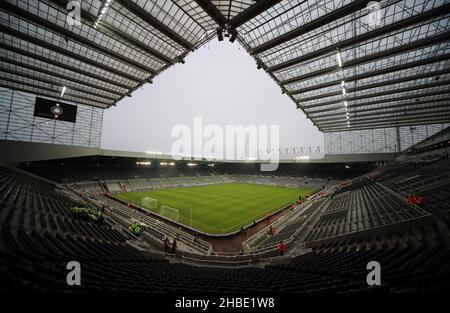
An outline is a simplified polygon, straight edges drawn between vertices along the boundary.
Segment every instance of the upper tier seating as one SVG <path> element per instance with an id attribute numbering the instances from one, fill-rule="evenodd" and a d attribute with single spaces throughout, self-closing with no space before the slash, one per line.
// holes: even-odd
<path id="1" fill-rule="evenodd" d="M 306 241 L 313 241 L 336 236 L 384 226 L 409 220 L 429 216 L 427 212 L 416 206 L 411 206 L 407 205 L 406 201 L 375 182 L 363 177 L 355 180 L 349 185 L 343 187 L 336 192 L 331 198 L 319 221 L 315 224 L 313 229 L 306 238 Z"/>

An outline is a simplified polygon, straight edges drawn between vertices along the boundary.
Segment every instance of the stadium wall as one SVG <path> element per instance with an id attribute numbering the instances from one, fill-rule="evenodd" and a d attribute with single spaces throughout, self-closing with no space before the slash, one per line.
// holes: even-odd
<path id="1" fill-rule="evenodd" d="M 75 105 L 77 109 L 76 122 L 74 123 L 60 120 L 38 117 L 34 115 L 34 109 L 37 95 L 29 93 L 0 87 L 0 139 L 5 140 L 23 141 L 54 144 L 79 146 L 86 147 L 100 147 L 103 116 L 103 109 L 95 107 L 64 100 L 64 103 Z"/>

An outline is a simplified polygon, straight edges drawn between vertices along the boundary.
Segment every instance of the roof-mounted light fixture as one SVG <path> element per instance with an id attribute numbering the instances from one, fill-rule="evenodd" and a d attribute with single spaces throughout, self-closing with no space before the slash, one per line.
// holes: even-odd
<path id="1" fill-rule="evenodd" d="M 341 53 L 339 50 L 336 55 L 336 59 L 339 67 L 342 68 L 342 58 Z"/>
<path id="2" fill-rule="evenodd" d="M 100 9 L 99 13 L 96 20 L 94 24 L 94 28 L 97 28 L 98 25 L 101 20 L 103 19 L 107 12 L 112 2 L 112 0 L 105 0 L 102 5 Z"/>
<path id="3" fill-rule="evenodd" d="M 235 29 L 231 29 L 229 32 L 231 35 L 229 40 L 232 44 L 236 39 L 238 34 L 236 30 Z"/>
<path id="4" fill-rule="evenodd" d="M 64 86 L 63 86 L 60 97 L 62 98 L 64 95 L 66 91 L 66 87 Z"/>
<path id="5" fill-rule="evenodd" d="M 224 39 L 223 34 L 223 30 L 222 28 L 218 28 L 217 31 L 218 40 L 221 41 L 225 40 Z"/>

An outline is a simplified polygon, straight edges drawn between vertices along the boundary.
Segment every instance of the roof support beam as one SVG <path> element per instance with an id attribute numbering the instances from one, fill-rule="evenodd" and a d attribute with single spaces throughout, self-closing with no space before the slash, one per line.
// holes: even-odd
<path id="1" fill-rule="evenodd" d="M 357 121 L 362 118 L 373 117 L 377 118 L 382 115 L 391 114 L 399 114 L 397 113 L 405 114 L 411 116 L 410 112 L 439 109 L 449 108 L 449 104 L 444 101 L 440 101 L 440 104 L 436 105 L 423 106 L 415 107 L 407 107 L 405 106 L 397 107 L 391 110 L 383 107 L 378 108 L 375 112 L 372 112 L 364 114 L 359 114 L 354 111 L 349 111 L 349 116 L 351 121 Z M 347 121 L 345 114 L 345 112 L 340 112 L 332 117 L 320 118 L 315 118 L 315 121 L 319 124 L 323 122 L 325 123 L 330 122 L 339 122 L 346 123 Z M 433 112 L 421 113 L 426 116 L 430 113 L 435 113 Z M 440 113 L 443 111 L 436 111 Z M 397 115 L 393 115 L 394 118 Z"/>
<path id="2" fill-rule="evenodd" d="M 39 68 L 28 64 L 22 63 L 17 60 L 13 60 L 5 58 L 0 55 L 0 62 L 11 64 L 32 70 L 38 72 L 43 73 L 56 78 L 61 79 L 79 84 L 96 89 L 117 95 L 117 96 L 121 96 L 121 93 L 112 89 L 107 88 L 97 85 L 92 84 L 83 80 L 77 79 L 71 76 L 63 75 L 56 72 L 53 72 L 43 68 Z"/>
<path id="3" fill-rule="evenodd" d="M 369 126 L 352 127 L 348 128 L 349 127 L 325 128 L 319 128 L 322 132 L 327 133 L 346 131 L 363 130 L 369 130 L 383 128 L 401 127 L 410 126 L 437 124 L 449 123 L 450 119 L 445 117 L 441 119 L 433 119 L 426 121 L 419 119 L 418 120 L 406 121 L 400 123 L 392 122 L 391 123 L 387 122 L 369 124 Z"/>
<path id="4" fill-rule="evenodd" d="M 414 101 L 409 103 L 401 102 L 401 103 L 382 106 L 378 106 L 367 108 L 352 110 L 348 110 L 349 113 L 358 115 L 359 113 L 370 112 L 374 112 L 384 110 L 400 108 L 411 110 L 415 110 L 416 108 L 421 109 L 437 108 L 441 107 L 441 104 L 437 105 L 433 105 L 433 103 L 437 103 L 446 102 L 442 105 L 447 106 L 450 101 L 450 97 L 443 97 L 445 98 L 428 99 L 420 101 Z M 344 114 L 346 111 L 335 112 L 326 114 L 318 115 L 313 116 L 314 120 L 320 121 L 323 118 L 327 118 L 331 117 L 333 118 L 340 114 Z M 343 110 L 343 107 L 338 108 Z"/>
<path id="5" fill-rule="evenodd" d="M 92 73 L 72 67 L 67 65 L 39 55 L 35 55 L 27 51 L 8 46 L 0 42 L 0 48 L 14 52 L 14 53 L 23 55 L 29 57 L 29 58 L 38 60 L 45 63 L 51 64 L 57 67 L 65 69 L 91 78 L 100 81 L 110 84 L 110 85 L 129 90 L 132 86 L 125 85 L 121 83 L 105 78 L 94 75 Z M 8 58 L 9 62 L 12 63 Z"/>
<path id="6" fill-rule="evenodd" d="M 20 77 L 24 77 L 28 79 L 37 81 L 56 86 L 64 86 L 68 88 L 68 90 L 72 90 L 77 91 L 81 93 L 98 97 L 114 101 L 117 99 L 104 95 L 98 94 L 83 88 L 75 87 L 74 85 L 68 84 L 66 83 L 68 82 L 62 82 L 60 81 L 47 79 L 29 74 L 23 73 L 18 73 L 10 69 L 2 67 L 0 67 L 1 71 Z"/>
<path id="7" fill-rule="evenodd" d="M 35 94 L 35 95 L 47 97 L 56 98 L 52 93 L 54 93 L 54 91 L 49 91 L 49 93 L 42 92 L 42 89 L 39 89 L 39 91 L 31 90 L 24 88 L 15 87 L 15 86 L 8 84 L 8 82 L 2 82 L 0 79 L 0 87 L 1 87 L 18 91 L 22 92 L 31 93 Z M 71 96 L 65 95 L 65 98 L 69 101 L 93 107 L 92 106 L 104 109 L 107 106 L 102 106 L 93 104 L 78 100 L 78 98 L 72 98 Z M 31 86 L 34 88 L 39 88 L 36 86 Z"/>
<path id="8" fill-rule="evenodd" d="M 132 1 L 128 0 L 115 0 L 115 2 L 120 4 L 125 9 L 141 19 L 178 44 L 183 47 L 187 50 L 194 50 L 194 45 L 189 42 L 179 35 L 174 31 L 157 19 L 147 12 L 141 7 Z"/>
<path id="9" fill-rule="evenodd" d="M 226 28 L 225 27 L 227 23 L 227 20 L 216 6 L 209 0 L 195 0 L 196 3 L 222 28 Z"/>
<path id="10" fill-rule="evenodd" d="M 303 55 L 277 65 L 270 68 L 271 71 L 278 71 L 303 62 L 323 55 L 337 51 L 339 49 L 344 49 L 365 41 L 413 25 L 444 14 L 450 10 L 450 3 L 445 5 L 441 6 L 399 21 L 367 32 L 336 43 Z"/>
<path id="11" fill-rule="evenodd" d="M 104 22 L 100 22 L 99 25 L 103 29 L 109 33 L 119 38 L 123 41 L 140 49 L 163 62 L 168 63 L 174 63 L 171 59 L 165 56 L 165 55 L 135 39 L 129 35 L 109 25 Z M 81 9 L 81 15 L 82 19 L 92 25 L 96 22 L 96 16 L 93 15 L 86 11 Z M 51 2 L 60 7 L 65 9 L 67 2 L 66 0 L 48 0 Z"/>
<path id="12" fill-rule="evenodd" d="M 275 47 L 286 42 L 302 35 L 310 31 L 325 25 L 333 21 L 348 15 L 352 13 L 362 9 L 366 7 L 369 1 L 365 0 L 356 0 L 326 15 L 320 17 L 295 29 L 275 38 L 264 43 L 259 46 L 252 49 L 251 54 L 259 54 L 265 51 Z"/>
<path id="13" fill-rule="evenodd" d="M 350 127 L 348 127 L 347 123 L 338 125 L 324 125 L 318 126 L 326 132 L 332 131 L 337 131 L 341 130 L 346 131 L 360 129 L 367 129 L 380 128 L 380 126 L 389 127 L 394 127 L 403 126 L 404 123 L 414 123 L 417 125 L 424 124 L 422 125 L 433 123 L 431 122 L 439 121 L 443 123 L 450 123 L 450 112 L 445 114 L 436 115 L 425 118 L 419 116 L 414 116 L 394 119 L 390 118 L 376 120 L 372 122 L 368 121 L 364 121 L 356 123 L 350 122 Z"/>
<path id="14" fill-rule="evenodd" d="M 42 47 L 52 51 L 56 52 L 65 56 L 90 65 L 94 67 L 99 68 L 130 80 L 137 83 L 141 81 L 133 76 L 126 73 L 120 72 L 115 69 L 115 68 L 79 55 L 75 53 L 59 47 L 54 46 L 45 41 L 28 35 L 11 29 L 0 25 L 0 31 L 8 34 L 12 36 Z"/>
<path id="15" fill-rule="evenodd" d="M 433 122 L 437 120 L 445 122 L 450 122 L 450 113 L 447 113 L 443 115 L 438 115 L 432 116 L 426 119 L 422 118 L 419 116 L 412 116 L 409 118 L 385 119 L 381 119 L 378 121 L 372 121 L 360 122 L 356 124 L 350 124 L 350 128 L 346 123 L 331 125 L 319 125 L 323 129 L 334 129 L 351 130 L 363 128 L 373 128 L 382 125 L 387 125 L 391 124 L 393 126 L 402 126 L 403 123 L 417 123 L 428 124 Z"/>
<path id="16" fill-rule="evenodd" d="M 448 116 L 450 115 L 450 109 L 440 111 L 436 112 L 430 112 L 424 113 L 420 112 L 416 112 L 409 114 L 400 113 L 400 114 L 389 116 L 379 116 L 381 117 L 374 116 L 366 118 L 354 119 L 356 118 L 350 118 L 350 126 L 364 125 L 375 122 L 376 123 L 384 121 L 397 121 L 405 119 L 421 119 L 425 121 L 429 118 Z M 347 126 L 347 120 L 335 120 L 337 121 L 325 122 L 317 123 L 318 126 L 322 127 Z"/>
<path id="17" fill-rule="evenodd" d="M 446 108 L 448 109 L 436 112 L 429 112 L 425 113 L 421 112 L 416 112 L 410 113 L 402 112 L 399 114 L 384 116 L 372 116 L 364 118 L 350 118 L 350 126 L 357 125 L 365 125 L 368 123 L 376 123 L 384 121 L 396 121 L 404 119 L 414 119 L 419 118 L 425 121 L 429 118 L 450 115 L 450 108 Z M 322 127 L 325 126 L 332 127 L 341 125 L 342 126 L 347 126 L 347 119 L 343 120 L 329 121 L 318 123 L 316 124 Z"/>
<path id="18" fill-rule="evenodd" d="M 156 73 L 155 70 L 143 64 L 128 58 L 117 52 L 108 49 L 84 37 L 70 31 L 58 25 L 36 15 L 32 14 L 25 10 L 5 2 L 2 7 L 9 13 L 26 19 L 26 20 L 45 28 L 50 31 L 58 34 L 65 38 L 70 39 L 93 50 L 103 54 L 109 57 L 117 60 L 127 65 L 135 68 L 142 71 L 142 70 L 147 72 L 153 75 Z"/>
<path id="19" fill-rule="evenodd" d="M 313 78 L 319 76 L 339 71 L 342 69 L 349 68 L 377 60 L 382 59 L 398 54 L 436 44 L 450 40 L 450 31 L 446 31 L 441 34 L 415 41 L 411 43 L 404 45 L 399 46 L 376 53 L 372 54 L 356 59 L 349 61 L 343 63 L 341 69 L 338 65 L 329 67 L 315 71 L 310 72 L 307 74 L 296 77 L 282 81 L 280 82 L 284 85 Z"/>
<path id="20" fill-rule="evenodd" d="M 302 108 L 307 110 L 311 108 L 314 108 L 329 105 L 341 103 L 344 101 L 353 101 L 370 98 L 382 96 L 404 92 L 414 91 L 416 90 L 436 87 L 450 85 L 450 81 L 441 81 L 439 82 L 429 83 L 421 85 L 413 86 L 406 87 L 393 90 L 385 91 L 369 94 L 350 97 L 344 99 L 344 98 L 338 101 L 335 100 L 307 106 L 302 106 Z M 412 94 L 411 97 L 415 97 Z"/>
<path id="21" fill-rule="evenodd" d="M 62 91 L 60 90 L 52 89 L 47 87 L 36 85 L 28 82 L 24 82 L 19 80 L 9 79 L 1 77 L 0 78 L 0 85 L 2 81 L 3 82 L 7 82 L 15 84 L 18 84 L 22 86 L 27 86 L 41 90 L 47 91 L 53 93 L 59 93 Z M 107 106 L 111 104 L 108 102 L 101 101 L 92 99 L 91 98 L 80 95 L 75 95 L 70 92 L 70 90 L 68 90 L 64 95 L 64 97 L 71 97 L 78 100 L 72 100 L 79 103 L 78 99 L 80 99 L 90 101 L 94 103 L 98 103 L 103 104 Z M 19 89 L 18 88 L 10 86 L 6 88 L 17 89 Z M 36 93 L 33 91 L 26 91 L 26 89 L 23 89 L 27 92 Z M 91 104 L 87 104 L 91 106 L 93 105 Z M 52 97 L 54 97 L 53 94 Z"/>
<path id="22" fill-rule="evenodd" d="M 412 68 L 430 64 L 439 62 L 447 60 L 450 60 L 450 54 L 441 55 L 421 60 L 395 66 L 384 68 L 377 70 L 369 72 L 364 72 L 358 75 L 347 77 L 345 78 L 345 82 L 351 82 L 386 74 L 394 72 Z M 341 83 L 342 79 L 335 80 L 316 85 L 301 88 L 290 92 L 297 94 L 328 87 L 339 84 Z"/>
<path id="23" fill-rule="evenodd" d="M 283 0 L 260 0 L 230 20 L 229 23 L 231 27 L 236 29 L 238 27 L 244 24 L 277 4 Z"/>
<path id="24" fill-rule="evenodd" d="M 423 93 L 392 98 L 388 98 L 366 102 L 353 104 L 348 103 L 348 108 L 353 108 L 369 106 L 376 105 L 398 101 L 408 100 L 413 101 L 413 99 L 417 100 L 417 99 L 426 97 L 430 97 L 434 96 L 443 95 L 450 96 L 450 90 L 441 90 L 439 91 L 427 92 Z M 314 114 L 328 112 L 336 111 L 337 110 L 342 109 L 342 105 L 330 108 L 324 108 L 316 110 L 308 111 L 309 114 L 314 116 Z"/>
<path id="25" fill-rule="evenodd" d="M 377 88 L 409 81 L 413 81 L 426 78 L 435 77 L 446 74 L 450 73 L 450 68 L 441 70 L 427 73 L 425 73 L 411 76 L 403 77 L 391 80 L 384 81 L 378 82 L 372 84 L 360 85 L 350 88 L 346 88 L 346 92 L 348 93 Z M 309 97 L 300 99 L 297 100 L 303 102 L 314 100 L 335 96 L 342 95 L 341 89 L 340 91 L 328 93 L 322 93 L 316 96 Z M 290 92 L 291 95 L 295 94 L 294 92 Z M 347 80 L 344 81 L 347 82 Z"/>

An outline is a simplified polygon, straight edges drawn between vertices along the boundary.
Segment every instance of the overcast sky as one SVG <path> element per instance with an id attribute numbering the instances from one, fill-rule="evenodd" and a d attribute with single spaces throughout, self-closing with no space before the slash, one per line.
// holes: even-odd
<path id="1" fill-rule="evenodd" d="M 227 125 L 279 125 L 280 135 L 280 147 L 284 148 L 318 146 L 323 146 L 323 136 L 287 96 L 282 94 L 280 89 L 264 71 L 257 69 L 254 61 L 236 41 L 233 45 L 227 41 L 219 42 L 215 39 L 186 58 L 186 63 L 173 66 L 155 79 L 153 85 L 148 84 L 133 93 L 132 98 L 126 97 L 114 107 L 104 111 L 102 148 L 131 151 L 154 151 L 169 152 L 176 138 L 171 137 L 171 129 L 180 123 L 193 127 L 194 117 L 202 117 L 204 125 L 216 124 L 223 128 Z"/>

